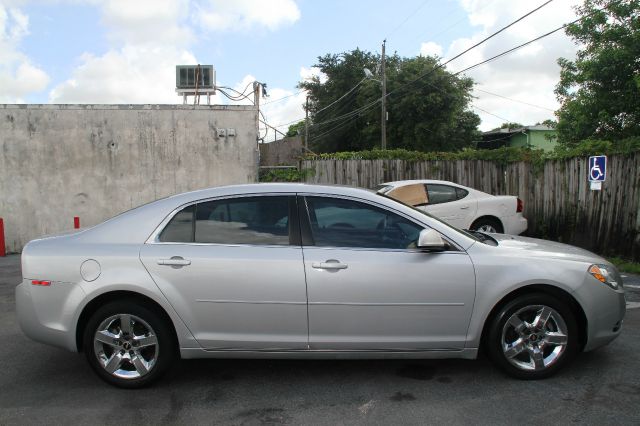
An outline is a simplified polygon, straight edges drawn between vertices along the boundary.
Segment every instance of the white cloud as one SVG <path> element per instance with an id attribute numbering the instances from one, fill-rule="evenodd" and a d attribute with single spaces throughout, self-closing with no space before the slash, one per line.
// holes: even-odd
<path id="1" fill-rule="evenodd" d="M 574 58 L 577 46 L 563 32 L 559 32 L 508 55 L 465 73 L 480 84 L 479 88 L 511 98 L 555 110 L 558 106 L 553 90 L 559 79 L 559 67 L 556 62 L 559 57 Z M 581 0 L 565 0 L 549 4 L 482 45 L 449 64 L 447 68 L 453 72 L 463 69 L 536 37 L 574 19 L 576 15 L 571 6 L 579 4 Z M 533 9 L 535 5 L 528 2 L 515 2 L 511 0 L 458 0 L 467 12 L 470 24 L 479 28 L 471 37 L 454 40 L 448 47 L 445 58 L 452 57 Z M 502 118 L 476 110 L 482 119 L 481 129 L 486 130 L 496 127 L 506 120 L 530 124 L 554 117 L 553 112 L 511 101 L 475 90 L 475 105 Z"/>
<path id="2" fill-rule="evenodd" d="M 115 28 L 119 30 L 110 32 L 109 38 L 116 41 L 121 41 L 127 44 L 168 44 L 183 46 L 193 41 L 194 36 L 186 21 L 189 15 L 189 0 L 111 0 L 101 3 L 102 15 L 103 22 L 110 28 Z"/>
<path id="3" fill-rule="evenodd" d="M 46 88 L 49 82 L 49 76 L 41 69 L 32 63 L 28 57 L 19 50 L 19 45 L 23 37 L 28 34 L 29 18 L 18 8 L 8 8 L 0 4 L 0 102 L 13 103 L 19 103 L 24 102 L 24 97 L 32 93 L 40 92 Z"/>
<path id="4" fill-rule="evenodd" d="M 193 16 L 203 29 L 210 32 L 223 31 L 244 31 L 250 29 L 262 27 L 272 31 L 282 26 L 292 24 L 300 18 L 300 11 L 294 0 L 208 0 L 196 6 Z"/>
<path id="5" fill-rule="evenodd" d="M 82 58 L 82 64 L 74 72 L 71 78 L 55 87 L 50 94 L 50 103 L 180 103 L 181 99 L 175 92 L 175 65 L 182 63 L 197 63 L 193 55 L 186 50 L 170 47 L 127 46 L 120 49 L 114 49 L 100 56 L 85 54 Z"/>
<path id="6" fill-rule="evenodd" d="M 106 0 L 95 4 L 100 8 L 102 21 L 107 28 L 107 37 L 113 46 L 103 55 L 86 53 L 80 57 L 80 64 L 68 79 L 52 89 L 49 96 L 50 102 L 63 103 L 180 103 L 181 99 L 175 92 L 175 64 L 195 64 L 199 62 L 189 48 L 198 37 L 197 24 L 206 24 L 206 30 L 222 31 L 264 27 L 271 30 L 288 23 L 295 22 L 301 14 L 293 0 L 274 0 L 270 1 L 248 0 L 223 1 L 213 0 Z M 242 91 L 247 83 L 243 81 L 233 88 Z M 211 102 L 227 102 L 219 94 Z"/>
<path id="7" fill-rule="evenodd" d="M 438 44 L 434 42 L 426 42 L 421 44 L 420 53 L 423 56 L 436 56 L 441 57 L 443 52 L 443 47 Z"/>

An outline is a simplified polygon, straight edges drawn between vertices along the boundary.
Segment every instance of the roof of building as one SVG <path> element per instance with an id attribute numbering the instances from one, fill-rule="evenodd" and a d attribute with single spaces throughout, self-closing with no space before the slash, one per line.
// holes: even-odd
<path id="1" fill-rule="evenodd" d="M 507 128 L 499 129 L 483 132 L 483 135 L 508 135 L 512 134 L 521 133 L 525 131 L 554 131 L 554 128 L 546 125 L 535 125 L 531 126 L 527 126 L 515 128 Z"/>

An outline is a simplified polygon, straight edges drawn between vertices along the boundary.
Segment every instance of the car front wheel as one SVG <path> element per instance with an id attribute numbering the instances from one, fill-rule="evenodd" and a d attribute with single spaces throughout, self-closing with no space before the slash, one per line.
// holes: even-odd
<path id="1" fill-rule="evenodd" d="M 503 306 L 494 317 L 490 326 L 488 338 L 488 351 L 491 359 L 508 374 L 519 379 L 541 379 L 553 375 L 575 356 L 578 350 L 577 325 L 574 315 L 566 305 L 554 297 L 546 294 L 528 294 L 519 297 Z"/>
<path id="2" fill-rule="evenodd" d="M 85 353 L 90 365 L 102 379 L 113 385 L 126 388 L 137 388 L 147 385 L 162 375 L 171 364 L 175 356 L 174 339 L 165 320 L 152 310 L 142 305 L 130 302 L 116 301 L 103 306 L 93 314 L 86 327 L 83 343 Z"/>

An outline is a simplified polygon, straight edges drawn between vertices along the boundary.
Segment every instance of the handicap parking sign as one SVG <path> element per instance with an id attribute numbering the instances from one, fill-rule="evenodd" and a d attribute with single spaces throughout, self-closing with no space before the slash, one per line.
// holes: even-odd
<path id="1" fill-rule="evenodd" d="M 607 157 L 603 155 L 601 156 L 593 156 L 589 157 L 589 181 L 594 182 L 601 182 L 606 180 L 606 169 Z"/>

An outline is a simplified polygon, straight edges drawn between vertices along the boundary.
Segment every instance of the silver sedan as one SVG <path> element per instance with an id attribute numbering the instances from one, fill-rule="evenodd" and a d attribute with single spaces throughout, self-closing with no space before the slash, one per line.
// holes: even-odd
<path id="1" fill-rule="evenodd" d="M 17 316 L 25 334 L 38 341 L 83 353 L 98 375 L 113 385 L 140 388 L 162 375 L 176 358 L 475 358 L 481 348 L 507 373 L 521 379 L 540 379 L 556 373 L 580 351 L 590 351 L 618 337 L 626 307 L 620 274 L 608 261 L 584 250 L 553 242 L 520 237 L 463 232 L 427 214 L 379 194 L 360 189 L 296 184 L 256 184 L 215 188 L 180 194 L 139 207 L 84 231 L 30 241 L 22 252 L 22 283 L 16 287 Z"/>

